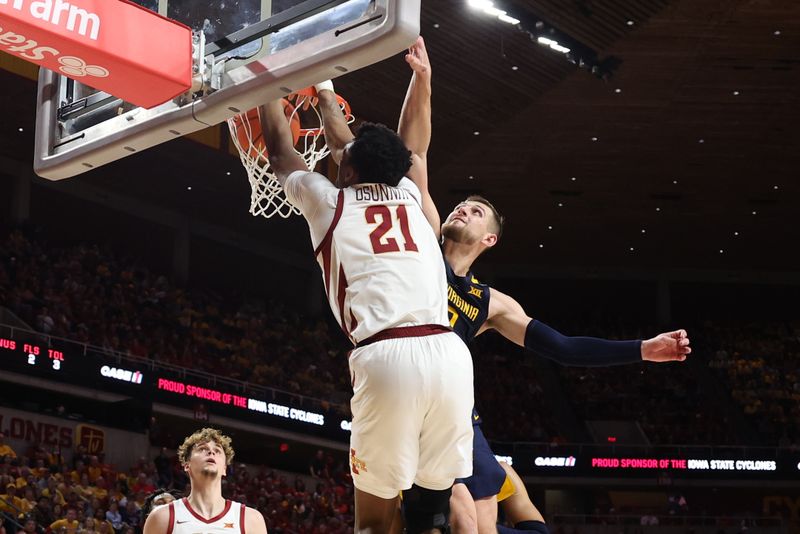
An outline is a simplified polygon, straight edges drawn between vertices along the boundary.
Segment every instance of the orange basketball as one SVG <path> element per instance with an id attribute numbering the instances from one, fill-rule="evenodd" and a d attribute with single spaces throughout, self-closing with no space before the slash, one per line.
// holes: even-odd
<path id="1" fill-rule="evenodd" d="M 238 142 L 242 150 L 247 152 L 250 157 L 254 159 L 259 157 L 259 154 L 267 155 L 260 121 L 258 109 L 256 108 L 250 110 L 245 114 L 236 115 L 232 120 Z M 295 108 L 288 100 L 282 99 L 285 114 L 290 123 L 293 139 L 293 144 L 296 145 L 299 139 L 301 130 L 299 114 L 294 113 Z"/>

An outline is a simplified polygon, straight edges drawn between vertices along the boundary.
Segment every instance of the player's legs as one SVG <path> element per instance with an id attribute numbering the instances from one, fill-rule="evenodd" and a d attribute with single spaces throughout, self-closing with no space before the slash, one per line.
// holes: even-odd
<path id="1" fill-rule="evenodd" d="M 497 520 L 498 516 L 497 501 L 497 495 L 491 496 L 475 500 L 475 507 L 477 515 L 478 525 L 478 530 L 479 534 L 497 534 Z"/>
<path id="2" fill-rule="evenodd" d="M 414 483 L 424 488 L 432 490 L 450 490 L 455 479 L 470 476 L 472 472 L 472 453 L 473 431 L 470 416 L 473 403 L 473 377 L 471 356 L 467 348 L 457 335 L 453 332 L 420 338 L 425 344 L 419 359 L 421 372 L 425 375 L 425 393 L 427 397 L 427 407 L 419 436 L 419 464 Z"/>
<path id="3" fill-rule="evenodd" d="M 453 487 L 450 502 L 450 526 L 453 534 L 477 534 L 478 530 L 478 525 L 477 512 L 475 507 L 475 503 L 465 484 L 458 482 Z"/>
<path id="4" fill-rule="evenodd" d="M 394 509 L 392 521 L 391 526 L 389 530 L 389 534 L 402 534 L 404 530 L 404 522 L 401 509 L 400 502 L 398 502 Z"/>
<path id="5" fill-rule="evenodd" d="M 385 534 L 390 533 L 399 497 L 388 499 L 384 499 L 355 488 L 355 525 L 354 532 L 358 534 Z"/>
<path id="6" fill-rule="evenodd" d="M 504 462 L 500 462 L 507 475 L 511 480 L 516 490 L 515 493 L 500 503 L 506 516 L 510 522 L 518 528 L 529 522 L 545 523 L 543 516 L 531 501 L 524 484 L 520 477 L 512 467 Z M 527 528 L 523 530 L 532 530 Z"/>
<path id="7" fill-rule="evenodd" d="M 404 512 L 407 530 L 412 522 L 418 521 L 417 528 L 445 528 L 449 517 L 450 509 L 451 488 L 455 479 L 471 475 L 472 468 L 472 445 L 473 433 L 470 415 L 473 402 L 473 377 L 471 356 L 466 346 L 453 332 L 420 338 L 420 370 L 425 375 L 427 401 L 425 414 L 419 438 L 419 463 L 414 482 L 419 488 L 420 498 L 414 501 L 404 499 Z"/>
<path id="8" fill-rule="evenodd" d="M 495 534 L 497 518 L 497 497 L 506 479 L 506 473 L 498 462 L 485 438 L 479 425 L 475 425 L 473 441 L 473 473 L 471 477 L 461 480 L 473 501 L 473 505 L 475 512 L 477 531 L 482 534 Z"/>
<path id="9" fill-rule="evenodd" d="M 422 404 L 426 397 L 420 393 L 423 387 L 420 373 L 412 358 L 406 357 L 407 350 L 401 340 L 386 340 L 352 351 L 349 361 L 354 393 L 350 403 L 353 417 L 351 431 L 350 469 L 356 491 L 356 504 L 355 508 L 357 529 L 383 533 L 389 531 L 400 491 L 411 486 L 417 470 L 419 454 L 419 436 L 423 417 Z"/>
<path id="10" fill-rule="evenodd" d="M 446 534 L 449 523 L 449 503 L 451 495 L 451 488 L 440 490 L 434 490 L 423 488 L 415 484 L 408 490 L 403 491 L 402 499 L 403 503 L 403 517 L 407 534 Z"/>

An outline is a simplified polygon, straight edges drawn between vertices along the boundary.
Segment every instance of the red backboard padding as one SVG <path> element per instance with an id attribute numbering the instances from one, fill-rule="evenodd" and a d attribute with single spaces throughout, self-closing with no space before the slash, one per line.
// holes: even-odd
<path id="1" fill-rule="evenodd" d="M 0 50 L 21 58 L 142 107 L 150 108 L 165 102 L 191 88 L 192 68 L 191 29 L 126 0 L 0 0 Z"/>

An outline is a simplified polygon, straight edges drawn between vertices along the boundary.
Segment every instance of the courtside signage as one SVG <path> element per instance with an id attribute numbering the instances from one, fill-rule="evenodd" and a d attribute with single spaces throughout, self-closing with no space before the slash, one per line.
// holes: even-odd
<path id="1" fill-rule="evenodd" d="M 0 0 L 0 50 L 145 108 L 150 108 L 165 102 L 185 92 L 191 87 L 192 65 L 191 31 L 188 27 L 149 11 L 127 0 Z"/>
<path id="2" fill-rule="evenodd" d="M 143 379 L 143 374 L 138 371 L 132 371 L 127 369 L 112 367 L 104 364 L 100 369 L 101 376 L 120 381 L 136 384 L 141 384 Z"/>
<path id="3" fill-rule="evenodd" d="M 649 458 L 592 458 L 591 467 L 602 469 L 659 469 L 709 471 L 774 471 L 778 468 L 775 460 L 739 460 L 717 459 L 712 458 L 704 459 Z"/>
<path id="4" fill-rule="evenodd" d="M 574 456 L 564 457 L 545 457 L 539 456 L 534 459 L 534 465 L 538 467 L 575 467 L 576 463 L 576 459 Z"/>
<path id="5" fill-rule="evenodd" d="M 165 378 L 158 378 L 156 385 L 158 390 L 220 404 L 267 415 L 313 425 L 325 426 L 325 415 L 301 409 L 230 393 L 211 388 L 199 386 Z"/>

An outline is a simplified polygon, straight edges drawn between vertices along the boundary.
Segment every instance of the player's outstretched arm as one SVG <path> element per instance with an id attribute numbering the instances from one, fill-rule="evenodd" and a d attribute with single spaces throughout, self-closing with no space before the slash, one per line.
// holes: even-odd
<path id="1" fill-rule="evenodd" d="M 267 534 L 267 529 L 263 515 L 258 511 L 248 506 L 245 511 L 245 529 L 248 534 Z"/>
<path id="2" fill-rule="evenodd" d="M 169 505 L 164 505 L 153 510 L 146 519 L 143 529 L 143 534 L 166 534 L 169 529 Z"/>
<path id="3" fill-rule="evenodd" d="M 259 107 L 259 116 L 264 140 L 268 155 L 269 162 L 279 182 L 283 185 L 287 177 L 293 172 L 300 170 L 308 171 L 306 164 L 294 148 L 292 131 L 283 109 L 283 104 L 279 99 Z"/>
<path id="4" fill-rule="evenodd" d="M 431 81 L 431 66 L 423 38 L 418 36 L 417 41 L 409 48 L 405 58 L 412 71 L 412 76 L 401 112 L 398 128 L 398 133 L 405 143 L 408 149 L 414 154 L 425 157 L 429 149 L 431 137 L 431 94 L 432 90 Z"/>
<path id="5" fill-rule="evenodd" d="M 431 135 L 431 66 L 423 38 L 419 37 L 409 49 L 405 58 L 413 72 L 399 120 L 398 133 L 412 154 L 412 166 L 408 174 L 409 178 L 416 183 L 422 194 L 422 208 L 438 239 L 440 237 L 441 221 L 438 211 L 428 189 L 427 151 L 430 145 Z"/>
<path id="6" fill-rule="evenodd" d="M 353 134 L 346 122 L 346 119 L 335 95 L 333 83 L 329 80 L 315 86 L 319 100 L 319 107 L 322 114 L 324 129 L 324 134 L 326 143 L 336 164 L 339 165 L 346 147 L 354 138 Z"/>
<path id="7" fill-rule="evenodd" d="M 685 330 L 665 333 L 644 341 L 638 340 L 616 341 L 590 337 L 570 337 L 564 335 L 540 321 L 532 319 L 517 301 L 495 289 L 491 289 L 488 317 L 479 334 L 488 329 L 494 329 L 511 341 L 517 344 L 564 365 L 587 366 L 604 366 L 639 362 L 643 360 L 656 362 L 683 361 L 691 351 L 690 342 Z"/>

